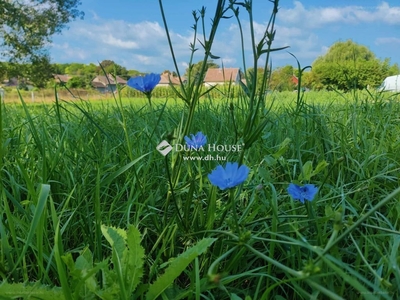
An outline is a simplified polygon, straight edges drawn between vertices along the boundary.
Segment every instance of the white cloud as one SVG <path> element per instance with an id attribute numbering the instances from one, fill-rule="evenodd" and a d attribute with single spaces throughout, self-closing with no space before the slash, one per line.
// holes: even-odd
<path id="1" fill-rule="evenodd" d="M 400 24 L 400 6 L 390 6 L 387 2 L 382 2 L 378 7 L 370 8 L 359 6 L 327 7 L 310 7 L 306 8 L 300 1 L 294 1 L 294 7 L 289 9 L 285 8 L 281 8 L 278 14 L 278 19 L 285 23 L 299 24 L 302 27 L 316 28 L 328 24 L 342 23 L 349 24 L 368 22 L 376 22 L 392 24 Z"/>
<path id="2" fill-rule="evenodd" d="M 185 69 L 189 67 L 189 64 L 187 62 L 183 61 L 182 61 L 178 64 Z"/>
<path id="3" fill-rule="evenodd" d="M 116 38 L 110 34 L 108 34 L 103 36 L 103 42 L 114 47 L 128 49 L 138 49 L 139 47 L 136 41 L 123 41 L 122 39 Z"/>
<path id="4" fill-rule="evenodd" d="M 276 35 L 271 48 L 279 48 L 289 46 L 289 48 L 280 51 L 272 52 L 270 56 L 273 65 L 280 65 L 283 61 L 295 65 L 296 61 L 288 52 L 292 53 L 301 61 L 305 60 L 312 61 L 318 56 L 324 53 L 321 43 L 317 35 L 311 31 L 302 29 L 297 26 L 289 26 L 275 25 Z M 221 46 L 218 42 L 214 48 L 220 50 L 215 53 L 224 57 L 240 57 L 241 48 L 240 41 L 239 29 L 236 24 L 232 24 L 226 33 L 222 35 Z M 242 25 L 244 38 L 244 46 L 246 53 L 246 59 L 247 67 L 252 65 L 250 30 L 250 23 L 247 21 L 242 21 Z M 255 37 L 255 43 L 258 44 L 265 33 L 267 23 L 263 23 L 253 22 Z M 224 64 L 228 65 L 228 63 L 234 66 L 242 67 L 242 60 L 236 60 L 228 61 L 224 58 Z M 259 61 L 259 66 L 265 65 L 265 54 Z"/>
<path id="5" fill-rule="evenodd" d="M 289 48 L 271 53 L 272 63 L 276 65 L 282 60 L 288 61 L 294 65 L 296 65 L 296 61 L 288 52 L 292 53 L 300 62 L 304 60 L 313 60 L 318 56 L 323 54 L 323 50 L 320 44 L 321 43 L 317 35 L 311 31 L 302 29 L 296 26 L 288 26 L 276 25 L 275 28 L 276 32 L 275 39 L 273 42 L 272 48 L 279 48 L 288 46 Z M 262 33 L 265 31 L 265 24 L 256 23 L 254 28 L 257 28 L 257 32 Z M 261 38 L 261 33 L 258 38 Z"/>
<path id="6" fill-rule="evenodd" d="M 382 38 L 378 38 L 375 40 L 375 44 L 379 45 L 386 44 L 400 44 L 400 38 L 392 37 L 384 37 Z"/>
<path id="7" fill-rule="evenodd" d="M 227 56 L 223 57 L 221 57 L 221 67 L 223 63 L 224 67 L 236 67 L 237 65 L 237 60 L 235 58 Z"/>
<path id="8" fill-rule="evenodd" d="M 109 25 L 114 29 L 118 29 L 122 31 L 121 34 L 127 38 L 133 40 L 140 41 L 142 46 L 146 46 L 153 43 L 153 42 L 161 39 L 166 40 L 165 31 L 157 22 L 150 22 L 146 21 L 141 23 L 131 24 L 123 22 L 122 26 L 116 25 L 122 21 L 116 21 Z"/>
<path id="9" fill-rule="evenodd" d="M 145 21 L 134 23 L 121 20 L 101 19 L 93 12 L 93 17 L 87 21 L 76 21 L 70 24 L 69 30 L 63 32 L 64 39 L 68 44 L 53 45 L 58 57 L 54 55 L 53 59 L 57 62 L 59 57 L 65 57 L 72 61 L 80 60 L 85 63 L 89 60 L 96 63 L 105 59 L 110 59 L 130 69 L 135 69 L 145 72 L 149 71 L 160 72 L 166 69 L 174 70 L 165 30 L 162 25 L 155 21 Z M 400 24 L 400 7 L 392 6 L 384 2 L 375 7 L 357 6 L 352 5 L 344 6 L 311 7 L 304 1 L 294 1 L 292 8 L 281 8 L 278 14 L 278 19 L 275 25 L 276 33 L 272 48 L 291 46 L 288 49 L 271 53 L 271 58 L 274 65 L 280 65 L 288 63 L 295 65 L 295 60 L 287 52 L 293 53 L 302 64 L 309 64 L 316 58 L 326 52 L 328 45 L 338 39 L 337 33 L 351 24 L 389 24 L 383 27 Z M 243 67 L 241 50 L 240 31 L 234 19 L 228 19 L 219 29 L 211 50 L 212 54 L 221 57 L 213 62 L 228 67 Z M 174 26 L 170 33 L 178 65 L 182 74 L 187 68 L 191 53 L 188 45 L 193 42 L 194 34 L 188 27 L 186 31 Z M 250 30 L 250 21 L 243 19 L 241 23 L 243 30 L 245 54 L 247 67 L 252 65 Z M 385 44 L 394 47 L 400 44 L 400 39 L 396 37 L 388 38 L 381 34 L 379 39 L 376 35 L 370 37 L 370 41 L 378 45 Z M 253 23 L 255 34 L 255 42 L 258 43 L 264 34 L 267 23 L 265 16 Z M 197 51 L 193 59 L 193 64 L 204 58 L 204 50 L 197 40 L 196 43 Z M 265 58 L 265 54 L 260 61 L 261 66 Z M 393 35 L 388 31 L 387 36 Z M 197 37 L 202 39 L 202 34 Z M 332 38 L 327 36 L 332 34 Z"/>
<path id="10" fill-rule="evenodd" d="M 382 2 L 382 4 L 377 8 L 377 12 L 375 16 L 375 21 L 377 21 L 381 20 L 386 23 L 393 24 L 400 24 L 400 6 L 394 7 L 390 7 L 388 3 L 384 2 Z"/>
<path id="11" fill-rule="evenodd" d="M 89 12 L 91 15 L 91 19 L 95 20 L 99 20 L 100 18 L 96 12 L 92 10 L 89 10 Z"/>
<path id="12" fill-rule="evenodd" d="M 156 22 L 143 22 L 134 24 L 119 20 L 111 20 L 107 21 L 103 20 L 98 20 L 94 23 L 85 24 L 85 26 L 79 26 L 84 22 L 74 23 L 68 33 L 71 38 L 80 39 L 85 39 L 86 42 L 90 41 L 96 44 L 106 44 L 115 47 L 116 49 L 120 48 L 129 49 L 142 49 L 151 47 L 162 39 L 165 40 L 165 32 L 161 26 Z"/>
<path id="13" fill-rule="evenodd" d="M 68 31 L 64 31 L 63 35 L 69 42 L 68 48 L 53 42 L 53 49 L 59 49 L 58 53 L 62 53 L 61 56 L 65 58 L 73 58 L 76 60 L 85 60 L 89 57 L 96 62 L 106 59 L 110 59 L 125 66 L 129 69 L 138 69 L 145 72 L 149 65 L 153 68 L 159 66 L 163 71 L 168 65 L 172 65 L 170 52 L 164 28 L 157 22 L 152 22 L 146 21 L 138 23 L 131 23 L 120 20 L 102 20 L 94 17 L 91 22 L 83 21 L 79 21 L 72 23 Z M 170 31 L 170 34 L 174 47 L 175 54 L 179 57 L 185 54 L 188 58 L 190 54 L 189 47 L 189 43 L 193 38 L 193 34 L 188 32 L 187 36 Z M 76 55 L 72 56 L 72 48 Z M 60 57 L 52 57 L 56 60 Z"/>
<path id="14" fill-rule="evenodd" d="M 88 51 L 78 47 L 73 47 L 68 43 L 56 44 L 52 43 L 51 46 L 56 49 L 59 49 L 60 56 L 59 57 L 55 57 L 56 61 L 60 59 L 66 60 L 84 60 L 90 57 L 90 53 Z"/>
<path id="15" fill-rule="evenodd" d="M 135 54 L 131 57 L 136 61 L 137 61 L 142 64 L 147 65 L 152 65 L 157 63 L 157 58 L 155 57 L 143 55 L 137 54 Z"/>
<path id="16" fill-rule="evenodd" d="M 308 6 L 306 1 L 294 1 L 292 8 L 280 8 L 278 15 L 278 19 L 276 29 L 276 39 L 274 43 L 275 47 L 280 46 L 291 46 L 287 50 L 295 55 L 301 61 L 313 62 L 318 56 L 324 55 L 329 47 L 323 43 L 329 42 L 329 38 L 321 36 L 321 28 L 325 33 L 328 29 L 334 37 L 339 30 L 355 24 L 365 24 L 365 26 L 375 24 L 388 24 L 385 26 L 400 24 L 400 6 L 391 6 L 385 2 L 373 7 L 349 5 L 345 6 L 312 6 Z M 285 50 L 279 52 L 273 53 L 272 57 L 279 65 L 279 61 L 287 61 L 291 59 Z M 400 42 L 399 38 L 374 38 L 376 44 L 385 44 L 396 45 Z M 336 42 L 331 40 L 330 43 Z"/>

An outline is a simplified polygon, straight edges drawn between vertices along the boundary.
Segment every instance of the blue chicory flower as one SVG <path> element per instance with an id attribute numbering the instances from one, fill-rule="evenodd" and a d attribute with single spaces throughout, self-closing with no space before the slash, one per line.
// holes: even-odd
<path id="1" fill-rule="evenodd" d="M 220 165 L 209 174 L 208 177 L 210 181 L 213 185 L 218 186 L 221 190 L 225 190 L 225 189 L 234 187 L 244 182 L 248 176 L 249 172 L 249 168 L 243 164 L 239 167 L 237 162 L 233 163 L 228 162 L 224 168 Z"/>
<path id="2" fill-rule="evenodd" d="M 146 94 L 152 93 L 151 92 L 159 82 L 161 78 L 160 74 L 156 74 L 152 73 L 144 76 L 139 76 L 130 78 L 127 82 L 127 85 L 137 90 Z"/>
<path id="3" fill-rule="evenodd" d="M 295 199 L 300 201 L 300 202 L 304 203 L 305 200 L 310 201 L 312 201 L 319 189 L 312 184 L 305 184 L 304 186 L 300 186 L 292 183 L 289 186 L 287 190 L 290 196 L 291 196 Z"/>
<path id="4" fill-rule="evenodd" d="M 191 138 L 190 138 L 187 136 L 184 137 L 185 140 L 188 147 L 192 150 L 197 150 L 202 147 L 207 143 L 207 137 L 201 132 L 199 132 L 195 135 L 191 134 Z"/>

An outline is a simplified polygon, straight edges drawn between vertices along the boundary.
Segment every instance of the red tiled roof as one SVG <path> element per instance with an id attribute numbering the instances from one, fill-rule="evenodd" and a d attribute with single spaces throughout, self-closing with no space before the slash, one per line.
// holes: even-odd
<path id="1" fill-rule="evenodd" d="M 170 80 L 173 85 L 179 85 L 180 83 L 179 78 L 168 74 L 169 73 L 162 73 L 161 75 L 161 79 L 159 83 L 160 84 L 164 85 L 168 85 L 170 82 Z"/>
<path id="2" fill-rule="evenodd" d="M 109 85 L 110 84 L 116 84 L 113 76 L 109 74 L 107 76 L 97 75 L 92 81 L 92 85 L 95 86 L 95 85 L 101 87 L 99 86 L 103 86 L 104 87 Z M 118 84 L 126 84 L 127 81 L 122 78 L 118 76 L 116 76 L 116 80 Z"/>
<path id="3" fill-rule="evenodd" d="M 213 68 L 209 68 L 206 73 L 204 80 L 204 82 L 226 82 L 231 80 L 235 82 L 238 77 L 239 72 L 240 72 L 239 68 L 227 68 L 221 69 Z"/>
<path id="4" fill-rule="evenodd" d="M 293 84 L 294 83 L 296 86 L 298 83 L 298 78 L 294 75 L 293 74 L 291 79 Z"/>
<path id="5" fill-rule="evenodd" d="M 73 77 L 71 76 L 59 74 L 53 74 L 53 78 L 54 77 L 56 81 L 65 83 Z"/>
<path id="6" fill-rule="evenodd" d="M 91 83 L 92 87 L 97 88 L 104 88 L 108 86 L 104 83 L 99 81 L 92 81 Z"/>

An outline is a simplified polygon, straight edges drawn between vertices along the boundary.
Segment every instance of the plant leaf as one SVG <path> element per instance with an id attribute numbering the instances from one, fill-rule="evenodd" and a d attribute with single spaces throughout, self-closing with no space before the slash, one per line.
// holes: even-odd
<path id="1" fill-rule="evenodd" d="M 275 153 L 271 155 L 276 159 L 280 158 L 287 150 L 289 146 L 290 142 L 291 144 L 291 139 L 289 138 L 285 138 L 285 139 L 280 145 L 279 150 Z"/>
<path id="2" fill-rule="evenodd" d="M 312 175 L 312 162 L 310 161 L 308 161 L 303 165 L 301 174 L 299 176 L 299 181 L 300 181 L 304 180 L 309 181 Z"/>
<path id="3" fill-rule="evenodd" d="M 143 275 L 143 266 L 145 254 L 144 249 L 141 245 L 141 235 L 138 229 L 134 225 L 129 225 L 127 233 L 127 244 L 128 248 L 126 250 L 124 260 L 126 259 L 126 265 L 124 262 L 125 272 L 125 276 L 128 289 L 127 289 L 129 293 L 133 293 L 135 289 L 139 283 L 141 278 Z"/>
<path id="4" fill-rule="evenodd" d="M 160 296 L 163 291 L 169 287 L 172 283 L 185 269 L 189 264 L 192 261 L 198 256 L 207 250 L 208 247 L 218 239 L 211 238 L 204 238 L 191 248 L 187 250 L 172 261 L 172 262 L 166 270 L 164 274 L 159 277 L 149 288 L 148 292 L 146 295 L 146 300 L 151 300 L 155 299 Z"/>
<path id="5" fill-rule="evenodd" d="M 324 160 L 318 163 L 318 164 L 312 173 L 311 172 L 311 177 L 315 176 L 316 175 L 325 169 L 329 164 L 330 163 L 328 163 Z"/>

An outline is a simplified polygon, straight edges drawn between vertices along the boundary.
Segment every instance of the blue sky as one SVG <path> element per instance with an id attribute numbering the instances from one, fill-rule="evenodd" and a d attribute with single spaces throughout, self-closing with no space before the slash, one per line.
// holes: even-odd
<path id="1" fill-rule="evenodd" d="M 392 63 L 400 63 L 400 0 L 379 1 L 375 0 L 303 0 L 297 1 L 281 0 L 276 23 L 276 36 L 273 47 L 291 46 L 286 50 L 274 52 L 271 58 L 273 67 L 296 64 L 294 58 L 288 54 L 288 50 L 295 55 L 303 66 L 311 65 L 317 57 L 324 54 L 333 43 L 350 39 L 366 46 L 375 53 L 378 58 L 390 58 Z M 116 0 L 109 2 L 94 0 L 83 0 L 80 8 L 85 14 L 84 20 L 77 20 L 69 24 L 62 34 L 54 36 L 49 49 L 53 62 L 64 63 L 78 62 L 83 63 L 96 63 L 108 59 L 126 67 L 144 72 L 160 72 L 174 69 L 160 12 L 158 0 Z M 164 0 L 163 4 L 180 71 L 184 72 L 190 57 L 189 43 L 193 41 L 193 20 L 192 11 L 206 6 L 206 24 L 209 25 L 215 10 L 216 0 Z M 222 57 L 214 62 L 227 67 L 243 67 L 237 22 L 232 18 L 223 20 L 219 27 L 216 39 L 212 49 L 212 54 Z M 253 20 L 257 38 L 259 39 L 269 19 L 272 6 L 268 0 L 253 0 L 254 12 Z M 249 19 L 244 9 L 240 9 L 240 19 L 245 30 L 249 29 Z M 246 64 L 250 65 L 251 54 L 249 50 L 246 54 Z M 250 50 L 250 39 L 247 37 L 245 48 Z M 194 62 L 202 58 L 200 49 Z"/>

